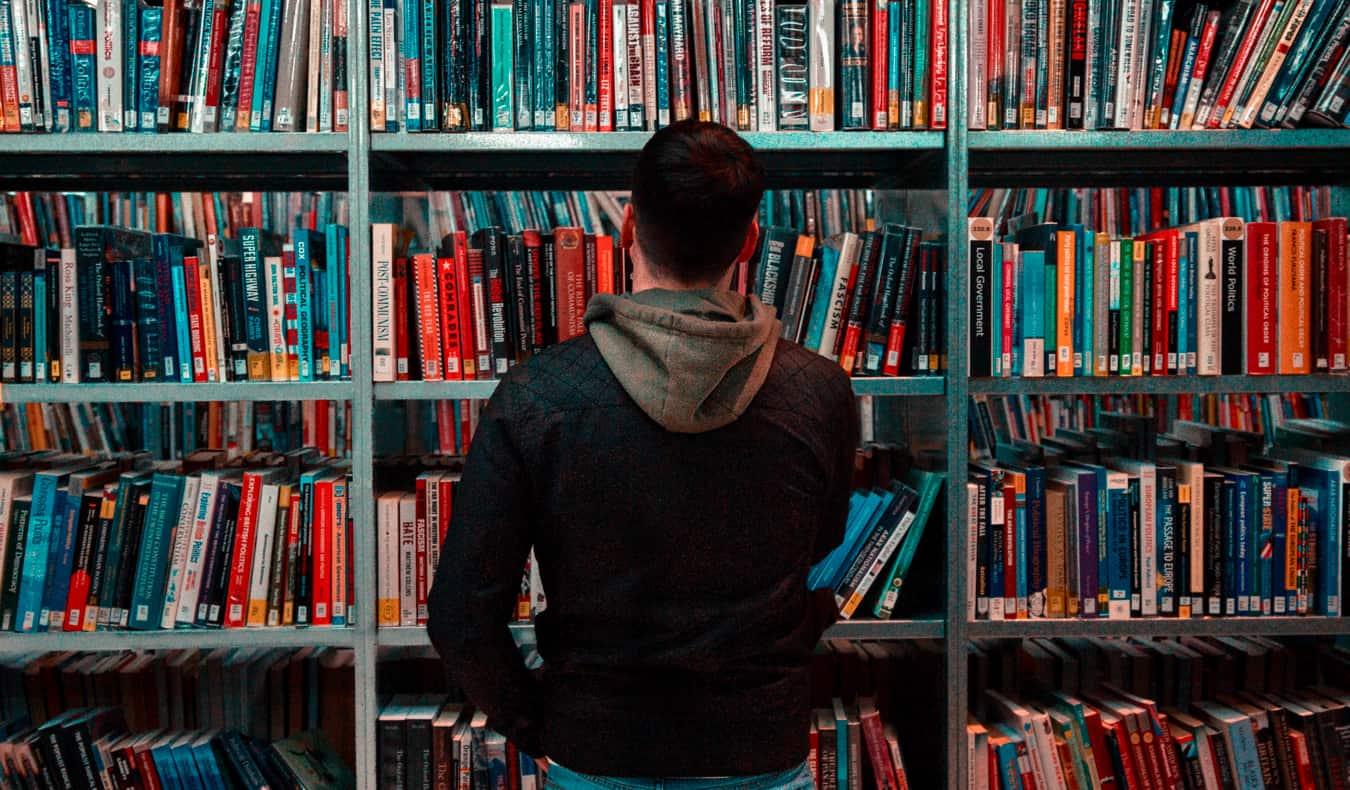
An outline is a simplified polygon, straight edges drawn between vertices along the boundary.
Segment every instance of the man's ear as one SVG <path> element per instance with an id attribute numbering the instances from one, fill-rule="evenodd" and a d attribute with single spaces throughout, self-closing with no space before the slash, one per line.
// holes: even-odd
<path id="1" fill-rule="evenodd" d="M 627 250 L 631 248 L 635 240 L 635 231 L 636 217 L 634 208 L 631 202 L 625 206 L 620 233 L 620 248 Z"/>
<path id="2" fill-rule="evenodd" d="M 747 231 L 745 240 L 742 247 L 736 256 L 735 263 L 739 265 L 741 263 L 749 260 L 754 253 L 758 240 L 760 230 L 757 219 L 752 219 Z"/>

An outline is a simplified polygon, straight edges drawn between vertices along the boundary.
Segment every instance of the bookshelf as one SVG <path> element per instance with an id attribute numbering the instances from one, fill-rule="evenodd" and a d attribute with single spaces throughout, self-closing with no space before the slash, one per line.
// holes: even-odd
<path id="1" fill-rule="evenodd" d="M 211 384 L 4 385 L 0 399 L 12 402 L 109 402 L 227 400 L 349 400 L 353 403 L 352 514 L 356 527 L 355 570 L 358 624 L 346 629 L 259 629 L 19 635 L 0 633 L 0 654 L 71 650 L 334 646 L 355 650 L 354 718 L 360 787 L 376 787 L 376 668 L 382 648 L 427 646 L 425 630 L 375 628 L 374 404 L 378 401 L 487 398 L 495 387 L 494 381 L 375 384 L 370 381 L 370 197 L 377 191 L 438 188 L 623 188 L 645 133 L 371 134 L 367 112 L 368 17 L 363 6 L 352 3 L 349 41 L 351 124 L 349 134 L 81 135 L 6 135 L 0 139 L 0 188 L 24 190 L 285 189 L 345 190 L 351 195 L 351 382 Z M 843 186 L 947 190 L 949 370 L 946 378 L 879 378 L 854 381 L 859 396 L 942 399 L 948 481 L 965 478 L 968 398 L 971 394 L 1350 391 L 1350 376 L 1199 377 L 969 380 L 965 350 L 968 317 L 964 196 L 969 186 L 1110 186 L 1264 184 L 1350 184 L 1350 130 L 1179 132 L 972 132 L 953 122 L 945 132 L 767 133 L 746 135 L 764 157 L 772 187 Z M 965 646 L 968 639 L 1049 636 L 1229 634 L 1350 634 L 1350 618 L 1157 619 L 1122 621 L 1043 620 L 996 623 L 967 621 L 962 549 L 966 530 L 963 486 L 947 485 L 947 580 L 944 610 L 906 621 L 838 623 L 826 638 L 943 640 L 946 677 L 922 679 L 946 688 L 946 786 L 964 788 L 968 769 L 963 739 L 968 693 Z M 966 118 L 967 2 L 949 0 L 949 118 Z M 1349 189 L 1337 192 L 1335 211 L 1350 211 Z"/>

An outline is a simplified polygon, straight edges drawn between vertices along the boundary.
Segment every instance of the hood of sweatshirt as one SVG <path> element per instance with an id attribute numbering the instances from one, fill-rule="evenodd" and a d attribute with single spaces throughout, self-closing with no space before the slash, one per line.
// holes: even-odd
<path id="1" fill-rule="evenodd" d="M 608 367 L 639 407 L 666 430 L 682 433 L 700 433 L 720 428 L 736 420 L 747 408 L 767 378 L 781 326 L 772 309 L 755 298 L 720 289 L 677 290 L 651 289 L 624 296 L 598 294 L 590 301 L 585 316 L 586 326 Z"/>

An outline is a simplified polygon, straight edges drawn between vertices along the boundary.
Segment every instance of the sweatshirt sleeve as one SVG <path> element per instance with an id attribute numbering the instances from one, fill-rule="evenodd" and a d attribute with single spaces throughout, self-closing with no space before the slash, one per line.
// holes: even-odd
<path id="1" fill-rule="evenodd" d="M 429 598 L 428 632 L 434 646 L 471 703 L 488 715 L 489 725 L 532 756 L 541 756 L 541 692 L 538 681 L 530 674 L 509 629 L 520 586 L 523 568 L 532 544 L 528 473 L 508 419 L 512 396 L 508 383 L 503 381 L 482 414 L 456 495 L 453 514 Z"/>
<path id="2" fill-rule="evenodd" d="M 830 379 L 832 411 L 837 428 L 831 432 L 834 438 L 829 456 L 826 460 L 829 472 L 826 500 L 816 537 L 812 559 L 813 564 L 821 561 L 843 541 L 848 513 L 854 462 L 859 434 L 858 410 L 848 377 L 839 374 Z"/>

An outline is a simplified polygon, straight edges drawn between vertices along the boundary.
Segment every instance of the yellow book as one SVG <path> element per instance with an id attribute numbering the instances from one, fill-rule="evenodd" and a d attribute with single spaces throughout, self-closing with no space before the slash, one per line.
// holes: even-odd
<path id="1" fill-rule="evenodd" d="M 1057 231 L 1055 242 L 1057 247 L 1056 258 L 1058 300 L 1057 321 L 1057 349 L 1056 372 L 1059 377 L 1073 377 L 1075 368 L 1075 350 L 1073 342 L 1073 331 L 1076 309 L 1075 290 L 1076 286 L 1075 245 L 1075 234 L 1071 231 Z"/>

